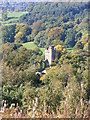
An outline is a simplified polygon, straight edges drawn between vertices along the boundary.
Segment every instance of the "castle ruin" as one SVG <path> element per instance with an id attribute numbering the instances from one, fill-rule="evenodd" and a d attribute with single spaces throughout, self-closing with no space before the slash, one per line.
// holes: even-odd
<path id="1" fill-rule="evenodd" d="M 55 58 L 56 51 L 54 47 L 55 46 L 50 46 L 46 48 L 45 51 L 45 60 L 47 60 L 49 65 L 51 65 L 52 62 L 54 62 Z"/>

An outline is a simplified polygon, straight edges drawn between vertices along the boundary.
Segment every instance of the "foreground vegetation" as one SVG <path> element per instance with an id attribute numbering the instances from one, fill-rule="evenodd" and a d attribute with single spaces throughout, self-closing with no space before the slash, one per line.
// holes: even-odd
<path id="1" fill-rule="evenodd" d="M 68 4 L 60 3 L 37 3 L 35 4 L 29 4 L 28 10 L 28 14 L 21 16 L 19 20 L 20 24 L 15 24 L 7 26 L 8 25 L 3 25 L 2 28 L 3 51 L 3 68 L 2 73 L 3 81 L 3 100 L 6 100 L 7 106 L 6 106 L 8 110 L 6 116 L 8 115 L 8 112 L 15 113 L 16 104 L 19 103 L 18 113 L 22 108 L 26 116 L 31 117 L 42 117 L 47 118 L 51 117 L 82 118 L 88 118 L 89 102 L 89 97 L 90 85 L 88 77 L 89 66 L 88 65 L 89 54 L 88 47 L 88 25 L 89 21 L 88 16 L 88 3 L 72 3 Z M 47 69 L 44 53 L 45 47 L 50 45 L 54 45 L 56 49 L 56 57 L 55 61 L 51 64 L 51 68 Z M 40 77 L 40 74 L 36 74 L 37 72 L 41 72 L 46 69 L 46 74 Z M 12 103 L 15 103 L 15 108 L 13 109 L 10 107 Z M 13 114 L 10 114 L 9 117 L 12 117 Z"/>

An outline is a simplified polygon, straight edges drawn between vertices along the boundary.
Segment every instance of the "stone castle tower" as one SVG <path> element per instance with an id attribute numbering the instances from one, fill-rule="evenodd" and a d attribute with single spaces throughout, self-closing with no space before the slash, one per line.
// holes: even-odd
<path id="1" fill-rule="evenodd" d="M 45 60 L 48 60 L 49 65 L 51 65 L 51 64 L 55 59 L 55 55 L 56 51 L 54 47 L 55 46 L 50 46 L 46 48 L 45 51 Z"/>

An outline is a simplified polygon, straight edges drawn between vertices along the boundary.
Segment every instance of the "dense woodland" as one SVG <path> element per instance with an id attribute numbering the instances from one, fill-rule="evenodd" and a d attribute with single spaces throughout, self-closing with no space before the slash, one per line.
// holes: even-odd
<path id="1" fill-rule="evenodd" d="M 88 16 L 89 10 L 89 3 L 29 3 L 27 9 L 28 13 L 20 17 L 20 18 L 17 24 L 7 25 L 2 24 L 2 29 L 3 51 L 3 68 L 2 73 L 3 81 L 3 100 L 6 100 L 8 109 L 12 103 L 19 104 L 19 109 L 23 109 L 26 114 L 31 118 L 34 105 L 35 107 L 35 116 L 37 117 L 41 115 L 44 117 L 74 117 L 72 118 L 79 117 L 88 117 L 89 103 L 89 96 L 90 86 L 88 73 L 89 69 L 89 62 L 88 64 L 89 56 L 88 43 L 89 39 L 88 37 L 89 27 L 88 29 L 89 20 Z M 57 54 L 56 60 L 52 64 L 50 69 L 47 69 L 43 61 L 45 59 L 45 55 L 39 48 L 44 48 L 51 45 L 54 45 L 56 49 L 56 56 Z M 27 49 L 22 45 L 27 42 L 32 42 L 38 46 L 33 49 Z M 41 77 L 35 72 L 44 70 L 46 68 L 47 73 Z M 32 101 L 38 99 L 37 105 Z M 35 62 L 38 62 L 38 66 L 35 68 Z M 41 66 L 42 61 L 44 66 Z M 8 9 L 9 11 L 9 6 Z"/>

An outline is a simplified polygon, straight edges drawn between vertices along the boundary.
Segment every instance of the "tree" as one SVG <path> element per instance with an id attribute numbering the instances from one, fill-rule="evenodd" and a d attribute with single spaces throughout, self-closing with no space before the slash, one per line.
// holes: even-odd
<path id="1" fill-rule="evenodd" d="M 19 43 L 26 42 L 26 40 L 24 34 L 22 32 L 18 32 L 15 36 L 15 43 Z"/>
<path id="2" fill-rule="evenodd" d="M 67 117 L 73 117 L 74 119 L 75 115 L 76 109 L 79 103 L 80 99 L 80 91 L 81 93 L 79 83 L 77 81 L 75 77 L 75 76 L 70 79 L 72 79 L 67 85 L 65 89 L 64 93 L 63 93 L 65 98 L 64 103 L 62 101 L 61 106 L 61 110 L 62 112 L 64 108 L 64 113 L 63 114 Z"/>
<path id="3" fill-rule="evenodd" d="M 21 107 L 22 103 L 22 97 L 23 93 L 22 95 L 23 87 L 22 85 L 18 88 L 16 85 L 12 87 L 13 86 L 7 85 L 6 85 L 2 87 L 4 88 L 2 89 L 3 91 L 3 99 L 7 101 L 8 105 L 7 103 L 8 106 L 6 107 L 11 107 L 9 106 L 13 103 L 17 104 L 18 102 Z"/>
<path id="4" fill-rule="evenodd" d="M 56 28 L 53 28 L 49 31 L 48 36 L 48 40 L 52 40 L 50 41 L 57 39 L 57 40 L 61 40 L 64 41 L 64 32 L 63 28 L 58 27 L 54 27 Z"/>
<path id="5" fill-rule="evenodd" d="M 66 53 L 66 49 L 62 46 L 60 45 L 58 45 L 54 48 L 56 48 L 56 56 L 58 60 L 60 58 L 62 54 Z"/>
<path id="6" fill-rule="evenodd" d="M 4 43 L 9 42 L 11 43 L 14 42 L 15 38 L 14 40 L 15 33 L 16 25 L 11 25 L 9 26 L 2 26 L 2 39 Z"/>
<path id="7" fill-rule="evenodd" d="M 16 31 L 15 29 L 16 34 L 15 37 L 15 41 L 16 43 L 27 42 L 27 35 L 28 37 L 31 33 L 32 29 L 30 28 L 31 27 L 26 24 L 24 25 L 18 25 L 17 23 L 16 27 Z"/>
<path id="8" fill-rule="evenodd" d="M 2 20 L 4 21 L 8 20 L 7 13 L 7 9 L 5 8 L 3 8 L 2 13 Z"/>
<path id="9" fill-rule="evenodd" d="M 75 38 L 76 30 L 72 29 L 69 29 L 67 32 L 65 43 L 68 47 L 73 47 L 76 43 Z"/>
<path id="10" fill-rule="evenodd" d="M 35 37 L 34 40 L 35 44 L 36 44 L 40 47 L 45 47 L 46 46 L 47 36 L 45 36 L 46 32 L 47 31 L 43 31 L 39 32 Z"/>

